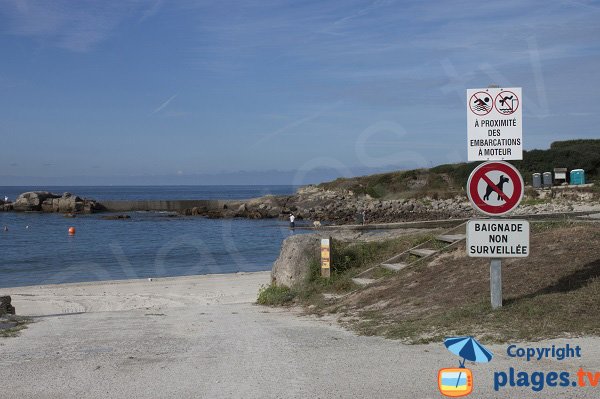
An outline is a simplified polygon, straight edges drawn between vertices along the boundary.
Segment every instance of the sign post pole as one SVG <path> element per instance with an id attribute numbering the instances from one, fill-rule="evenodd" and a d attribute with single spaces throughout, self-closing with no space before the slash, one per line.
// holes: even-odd
<path id="1" fill-rule="evenodd" d="M 502 307 L 502 280 L 501 259 L 491 259 L 490 266 L 490 285 L 491 301 L 492 309 L 496 309 Z M 498 86 L 493 84 L 488 86 L 488 88 L 498 88 Z"/>
<path id="2" fill-rule="evenodd" d="M 332 239 L 330 237 L 325 239 L 321 239 L 321 277 L 326 278 L 330 278 L 331 260 L 331 243 Z"/>
<path id="3" fill-rule="evenodd" d="M 490 281 L 491 303 L 493 309 L 496 309 L 502 307 L 502 280 L 501 259 L 500 258 L 496 259 L 491 259 L 490 266 Z"/>

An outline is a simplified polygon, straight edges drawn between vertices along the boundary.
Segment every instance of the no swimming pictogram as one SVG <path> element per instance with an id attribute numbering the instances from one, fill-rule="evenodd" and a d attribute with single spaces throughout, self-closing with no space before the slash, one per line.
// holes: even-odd
<path id="1" fill-rule="evenodd" d="M 469 198 L 475 209 L 487 215 L 498 216 L 508 213 L 518 206 L 523 196 L 523 180 L 518 170 L 511 165 L 505 162 L 498 161 L 496 162 L 487 162 L 480 165 L 471 173 L 467 185 Z"/>
<path id="2" fill-rule="evenodd" d="M 480 91 L 475 93 L 470 97 L 469 102 L 469 107 L 471 111 L 475 114 L 479 116 L 483 116 L 488 114 L 493 108 L 493 101 L 490 95 L 484 91 Z"/>

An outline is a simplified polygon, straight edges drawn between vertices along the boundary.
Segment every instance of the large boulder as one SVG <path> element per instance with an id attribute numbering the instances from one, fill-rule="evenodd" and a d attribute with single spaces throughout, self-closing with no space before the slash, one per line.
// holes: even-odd
<path id="1" fill-rule="evenodd" d="M 61 195 L 54 194 L 49 192 L 35 191 L 37 192 L 27 192 L 20 195 L 12 205 L 13 210 L 18 211 L 36 211 L 51 212 L 74 213 L 83 212 L 90 213 L 98 210 L 102 210 L 102 206 L 94 200 L 83 199 L 77 196 L 67 192 Z"/>
<path id="2" fill-rule="evenodd" d="M 62 196 L 58 201 L 58 211 L 64 213 L 79 212 L 83 210 L 84 204 L 83 200 L 79 197 L 67 192 L 62 195 Z"/>
<path id="3" fill-rule="evenodd" d="M 272 283 L 281 286 L 293 287 L 293 286 L 304 283 L 310 276 L 310 266 L 312 262 L 318 262 L 320 255 L 320 237 L 316 234 L 301 234 L 290 236 L 284 240 L 278 259 L 274 262 L 271 275 Z"/>
<path id="4" fill-rule="evenodd" d="M 13 204 L 13 209 L 16 211 L 42 211 L 42 204 L 48 199 L 58 198 L 59 196 L 55 194 L 49 192 L 39 191 L 33 192 L 26 192 L 19 195 Z"/>

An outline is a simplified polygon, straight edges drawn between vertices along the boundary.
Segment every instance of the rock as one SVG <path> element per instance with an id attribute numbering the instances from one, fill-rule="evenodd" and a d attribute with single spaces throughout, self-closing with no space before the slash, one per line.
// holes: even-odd
<path id="1" fill-rule="evenodd" d="M 60 197 L 58 195 L 48 192 L 36 191 L 34 192 L 26 192 L 19 195 L 13 204 L 13 209 L 16 211 L 41 211 L 43 202 L 50 198 L 51 199 Z"/>
<path id="2" fill-rule="evenodd" d="M 97 210 L 101 210 L 102 206 L 93 200 L 83 199 L 70 193 L 64 193 L 62 196 L 48 192 L 38 191 L 34 192 L 27 192 L 18 196 L 11 208 L 16 211 L 33 211 L 70 213 L 85 212 L 91 213 Z"/>
<path id="3" fill-rule="evenodd" d="M 6 314 L 10 314 L 15 315 L 16 311 L 15 312 L 15 307 L 11 305 L 11 297 L 9 296 L 0 296 L 0 315 Z"/>
<path id="4" fill-rule="evenodd" d="M 71 193 L 65 192 L 59 200 L 58 203 L 58 212 L 80 212 L 83 208 L 83 202 L 80 197 L 75 196 Z"/>
<path id="5" fill-rule="evenodd" d="M 54 212 L 53 204 L 55 199 L 49 198 L 45 200 L 44 200 L 41 205 L 41 210 L 44 212 Z"/>
<path id="6" fill-rule="evenodd" d="M 278 218 L 282 213 L 282 212 L 281 208 L 277 207 L 272 207 L 274 208 L 269 209 L 267 213 L 267 217 L 270 218 Z"/>
<path id="7" fill-rule="evenodd" d="M 121 220 L 128 219 L 132 218 L 128 215 L 124 214 L 119 214 L 121 215 L 112 215 L 102 216 L 101 218 L 104 220 Z"/>
<path id="8" fill-rule="evenodd" d="M 290 287 L 305 282 L 310 275 L 310 266 L 311 262 L 319 261 L 319 249 L 320 237 L 315 234 L 303 234 L 301 235 L 294 235 L 289 237 L 284 240 L 278 259 L 274 262 L 271 275 L 272 283 L 277 285 Z"/>

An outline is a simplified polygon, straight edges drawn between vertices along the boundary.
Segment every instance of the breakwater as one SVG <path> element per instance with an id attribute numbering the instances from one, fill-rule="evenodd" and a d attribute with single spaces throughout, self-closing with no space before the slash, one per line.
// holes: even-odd
<path id="1" fill-rule="evenodd" d="M 239 204 L 239 201 L 227 200 L 105 200 L 100 203 L 104 211 L 115 212 L 144 211 L 169 211 L 181 213 L 195 208 L 199 211 L 207 212 L 208 211 L 217 211 L 230 208 L 235 204 Z"/>

